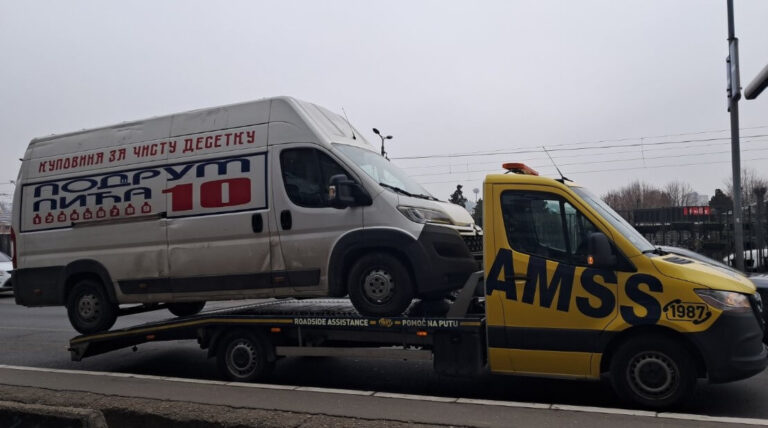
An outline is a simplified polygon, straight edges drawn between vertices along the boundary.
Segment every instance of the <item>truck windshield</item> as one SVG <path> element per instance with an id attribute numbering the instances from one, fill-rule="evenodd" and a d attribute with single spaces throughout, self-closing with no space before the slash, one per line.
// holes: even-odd
<path id="1" fill-rule="evenodd" d="M 382 156 L 375 152 L 358 147 L 346 144 L 334 144 L 334 148 L 338 149 L 341 152 L 368 175 L 383 186 L 397 192 L 412 196 L 420 197 L 428 199 L 436 199 L 425 189 L 400 169 Z"/>
<path id="2" fill-rule="evenodd" d="M 656 248 L 650 243 L 632 226 L 601 199 L 595 196 L 585 189 L 574 186 L 570 188 L 576 193 L 588 204 L 593 208 L 620 233 L 630 241 L 640 252 L 652 251 Z"/>

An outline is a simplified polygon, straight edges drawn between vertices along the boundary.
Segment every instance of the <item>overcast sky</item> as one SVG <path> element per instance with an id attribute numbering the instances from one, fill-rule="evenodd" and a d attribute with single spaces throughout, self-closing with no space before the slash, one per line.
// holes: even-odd
<path id="1" fill-rule="evenodd" d="M 729 116 L 726 110 L 725 67 L 727 29 L 726 0 L 550 1 L 208 1 L 0 1 L 0 183 L 15 179 L 25 148 L 34 137 L 277 95 L 291 95 L 340 112 L 343 106 L 352 122 L 372 142 L 379 143 L 372 126 L 394 136 L 386 148 L 392 158 L 439 198 L 446 199 L 458 183 L 463 184 L 468 198 L 487 172 L 499 172 L 501 162 L 525 161 L 548 176 L 556 173 L 540 149 L 547 146 L 566 176 L 601 193 L 638 179 L 659 185 L 678 178 L 689 182 L 698 192 L 710 195 L 730 176 Z M 737 35 L 740 39 L 742 87 L 747 85 L 768 61 L 768 0 L 735 0 Z M 765 92 L 760 99 L 741 102 L 742 163 L 768 177 L 768 96 Z M 0 194 L 13 192 L 10 184 L 0 184 Z M 491 152 L 495 156 L 464 156 Z"/>

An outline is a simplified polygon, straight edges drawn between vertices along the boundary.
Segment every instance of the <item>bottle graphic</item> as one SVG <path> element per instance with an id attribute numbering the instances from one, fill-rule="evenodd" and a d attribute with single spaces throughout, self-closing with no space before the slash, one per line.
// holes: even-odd
<path id="1" fill-rule="evenodd" d="M 53 214 L 49 212 L 46 216 L 45 219 L 45 223 L 49 224 L 54 222 L 54 218 Z"/>
<path id="2" fill-rule="evenodd" d="M 89 208 L 86 208 L 83 214 L 83 218 L 84 220 L 88 220 L 92 219 L 93 215 Z"/>
<path id="3" fill-rule="evenodd" d="M 151 205 L 147 202 L 145 201 L 143 205 L 141 207 L 141 212 L 145 214 L 150 213 L 151 211 Z"/>
<path id="4" fill-rule="evenodd" d="M 110 215 L 111 217 L 115 217 L 120 215 L 120 211 L 118 207 L 117 206 L 113 206 L 110 210 Z"/>
<path id="5" fill-rule="evenodd" d="M 33 223 L 34 225 L 38 225 L 41 224 L 42 220 L 41 216 L 39 214 L 35 214 L 35 215 L 33 218 Z"/>
<path id="6" fill-rule="evenodd" d="M 70 215 L 70 220 L 73 221 L 79 220 L 80 216 L 77 210 L 76 209 L 72 211 Z"/>
<path id="7" fill-rule="evenodd" d="M 129 203 L 125 209 L 125 215 L 131 215 L 135 214 L 135 209 L 132 204 Z"/>
<path id="8" fill-rule="evenodd" d="M 103 218 L 106 216 L 106 212 L 103 207 L 99 207 L 99 208 L 96 213 L 96 217 L 99 218 Z"/>
<path id="9" fill-rule="evenodd" d="M 67 220 L 67 216 L 65 212 L 61 210 L 57 217 L 57 222 L 64 222 Z"/>

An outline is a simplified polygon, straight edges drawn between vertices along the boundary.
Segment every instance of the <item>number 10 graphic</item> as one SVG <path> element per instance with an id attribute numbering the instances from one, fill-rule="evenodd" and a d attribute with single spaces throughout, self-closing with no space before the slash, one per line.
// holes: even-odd
<path id="1" fill-rule="evenodd" d="M 199 207 L 208 208 L 212 208 L 227 207 L 248 204 L 251 200 L 251 182 L 250 178 L 234 178 L 220 180 L 210 181 L 200 184 L 199 189 Z M 171 195 L 171 212 L 187 211 L 199 208 L 195 206 L 194 183 L 182 184 L 163 190 L 162 193 L 166 193 Z"/>

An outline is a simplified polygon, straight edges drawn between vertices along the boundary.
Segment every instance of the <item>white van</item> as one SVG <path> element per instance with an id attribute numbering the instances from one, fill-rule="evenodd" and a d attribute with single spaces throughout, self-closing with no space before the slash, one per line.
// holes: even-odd
<path id="1" fill-rule="evenodd" d="M 478 266 L 472 254 L 481 252 L 482 238 L 470 215 L 462 207 L 439 201 L 382 156 L 342 117 L 318 106 L 287 96 L 194 111 L 32 140 L 24 156 L 14 196 L 13 229 L 14 286 L 17 304 L 28 306 L 66 305 L 72 325 L 83 334 L 110 329 L 117 316 L 165 304 L 178 316 L 199 312 L 206 301 L 271 297 L 349 296 L 359 312 L 368 315 L 397 315 L 406 309 L 414 297 L 438 298 L 459 287 Z M 119 308 L 128 303 L 140 303 L 141 307 Z"/>

